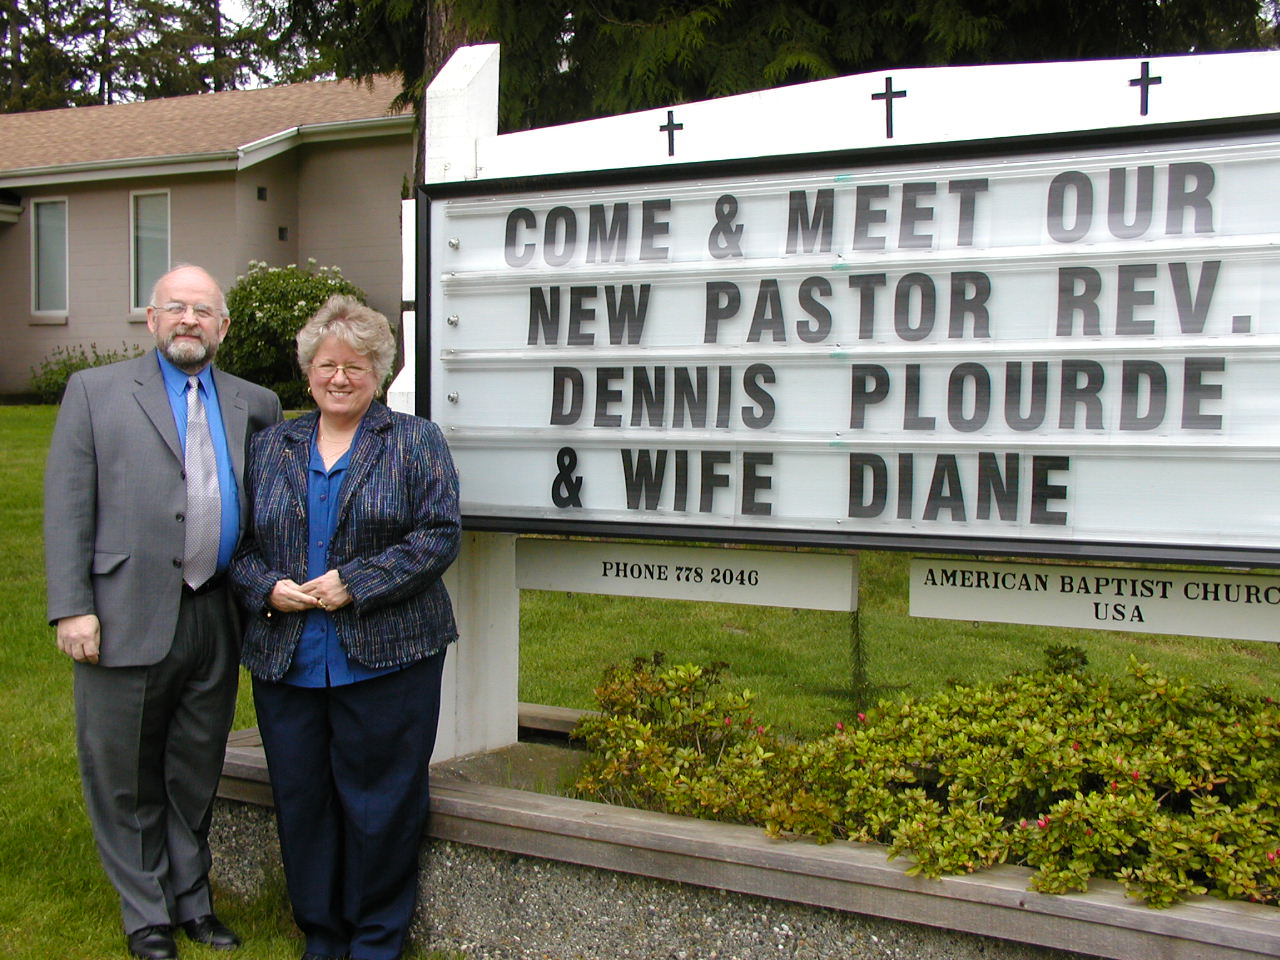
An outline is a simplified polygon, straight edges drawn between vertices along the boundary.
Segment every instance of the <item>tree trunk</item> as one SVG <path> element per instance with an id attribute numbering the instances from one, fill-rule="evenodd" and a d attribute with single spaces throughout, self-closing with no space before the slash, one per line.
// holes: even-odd
<path id="1" fill-rule="evenodd" d="M 218 92 L 228 88 L 234 88 L 234 83 L 228 84 L 226 80 L 224 58 L 226 54 L 223 32 L 223 18 L 220 0 L 210 0 L 209 8 L 210 24 L 210 41 L 212 58 L 211 69 L 213 91 Z"/>
<path id="2" fill-rule="evenodd" d="M 24 80 L 22 71 L 23 61 L 21 48 L 22 34 L 20 23 L 20 13 L 16 0 L 6 0 L 3 5 L 8 25 L 8 92 L 4 100 L 13 101 L 21 91 Z"/>
<path id="3" fill-rule="evenodd" d="M 99 79 L 98 98 L 99 104 L 112 104 L 114 95 L 113 82 L 115 69 L 112 59 L 114 53 L 110 38 L 112 27 L 113 10 L 111 0 L 102 0 L 101 13 L 101 20 L 98 25 L 101 40 L 98 50 L 98 75 Z"/>
<path id="4" fill-rule="evenodd" d="M 421 183 L 425 166 L 426 141 L 424 124 L 426 89 L 440 69 L 458 47 L 467 43 L 470 39 L 464 26 L 453 16 L 454 0 L 435 0 L 426 19 L 423 40 L 423 52 L 424 72 L 421 91 L 418 99 L 416 120 L 413 171 L 413 184 Z"/>

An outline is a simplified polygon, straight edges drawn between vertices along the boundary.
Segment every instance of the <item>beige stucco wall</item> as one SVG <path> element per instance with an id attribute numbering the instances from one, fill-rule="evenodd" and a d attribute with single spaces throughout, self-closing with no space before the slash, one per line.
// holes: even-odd
<path id="1" fill-rule="evenodd" d="M 291 150 L 241 171 L 236 176 L 237 261 L 228 283 L 246 271 L 250 260 L 264 261 L 274 266 L 284 266 L 298 261 L 298 158 L 296 150 Z M 287 230 L 287 239 L 282 241 L 279 237 L 280 228 Z M 258 192 L 260 188 L 265 191 L 265 199 L 259 199 Z"/>
<path id="2" fill-rule="evenodd" d="M 175 263 L 194 263 L 207 269 L 225 288 L 233 282 L 241 258 L 236 248 L 237 234 L 234 178 L 229 173 L 204 177 L 178 178 L 168 184 L 171 191 L 170 207 L 171 223 L 171 261 Z"/>
<path id="3" fill-rule="evenodd" d="M 400 197 L 402 181 L 412 168 L 412 145 L 409 135 L 366 141 L 344 141 L 304 146 L 299 157 L 299 201 L 300 237 L 298 255 L 303 260 L 314 258 L 320 266 L 339 266 L 344 276 L 366 292 L 370 305 L 395 321 L 399 314 L 401 283 Z"/>

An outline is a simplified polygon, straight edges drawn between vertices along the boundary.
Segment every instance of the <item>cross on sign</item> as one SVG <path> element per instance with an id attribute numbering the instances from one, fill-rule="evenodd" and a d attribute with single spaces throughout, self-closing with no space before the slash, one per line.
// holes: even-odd
<path id="1" fill-rule="evenodd" d="M 1149 95 L 1149 87 L 1162 83 L 1162 78 L 1158 76 L 1152 77 L 1149 72 L 1149 61 L 1142 61 L 1140 76 L 1129 80 L 1129 86 L 1137 86 L 1141 88 L 1140 103 L 1140 115 L 1144 116 L 1148 115 Z"/>
<path id="2" fill-rule="evenodd" d="M 672 110 L 667 110 L 667 122 L 659 127 L 659 130 L 666 133 L 668 138 L 668 156 L 674 156 L 674 136 L 676 131 L 683 129 L 684 124 L 674 122 L 674 115 Z"/>
<path id="3" fill-rule="evenodd" d="M 885 79 L 885 88 L 883 92 L 871 94 L 871 100 L 884 100 L 886 109 L 886 138 L 892 139 L 893 135 L 893 99 L 904 98 L 908 95 L 905 90 L 894 90 L 892 86 L 892 78 L 888 76 Z"/>

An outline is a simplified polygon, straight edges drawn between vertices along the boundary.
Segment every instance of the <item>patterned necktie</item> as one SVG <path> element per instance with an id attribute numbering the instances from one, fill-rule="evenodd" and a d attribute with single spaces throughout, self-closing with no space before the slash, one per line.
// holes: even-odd
<path id="1" fill-rule="evenodd" d="M 197 588 L 216 573 L 220 537 L 221 505 L 215 455 L 204 404 L 200 397 L 198 377 L 191 376 L 188 381 L 187 408 L 188 412 L 185 460 L 187 503 L 185 527 L 186 531 L 184 554 L 184 579 L 191 588 Z"/>

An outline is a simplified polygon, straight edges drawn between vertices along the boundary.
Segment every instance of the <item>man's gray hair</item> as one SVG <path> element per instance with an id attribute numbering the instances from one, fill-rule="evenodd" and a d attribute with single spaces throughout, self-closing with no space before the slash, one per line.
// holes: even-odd
<path id="1" fill-rule="evenodd" d="M 226 302 L 226 297 L 220 283 L 204 268 L 196 264 L 185 262 L 176 262 L 171 268 L 158 278 L 153 285 L 149 301 L 149 306 L 157 308 L 161 307 L 157 296 L 160 285 L 172 274 L 182 268 L 195 268 L 206 274 L 213 283 L 218 292 L 219 302 L 216 307 L 221 318 L 229 318 L 229 312 Z"/>

